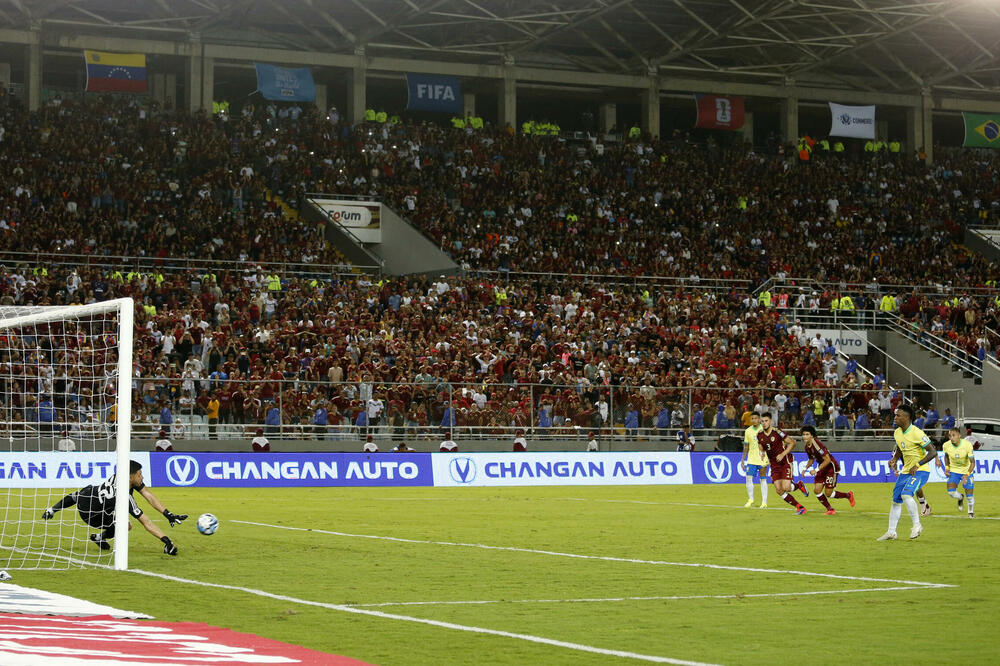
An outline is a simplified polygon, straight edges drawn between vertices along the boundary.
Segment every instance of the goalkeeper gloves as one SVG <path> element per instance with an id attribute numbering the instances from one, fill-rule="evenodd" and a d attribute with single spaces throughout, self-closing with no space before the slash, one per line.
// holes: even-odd
<path id="1" fill-rule="evenodd" d="M 54 517 L 54 513 L 55 513 L 52 508 L 48 508 L 43 512 L 42 519 L 44 520 L 48 520 Z"/>
<path id="2" fill-rule="evenodd" d="M 188 518 L 188 514 L 175 514 L 171 513 L 168 509 L 164 509 L 163 514 L 168 521 L 171 527 L 182 522 Z"/>
<path id="3" fill-rule="evenodd" d="M 175 557 L 178 553 L 177 547 L 173 544 L 171 540 L 168 536 L 165 536 L 160 539 L 165 544 L 163 551 L 164 553 Z"/>

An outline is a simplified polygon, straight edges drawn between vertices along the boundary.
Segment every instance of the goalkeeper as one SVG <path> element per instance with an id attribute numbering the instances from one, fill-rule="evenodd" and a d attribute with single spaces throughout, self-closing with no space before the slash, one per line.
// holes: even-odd
<path id="1" fill-rule="evenodd" d="M 90 485 L 66 496 L 52 507 L 45 510 L 42 516 L 43 520 L 49 520 L 60 510 L 76 505 L 82 520 L 92 527 L 103 531 L 90 535 L 90 540 L 94 542 L 103 550 L 111 550 L 108 541 L 114 537 L 115 529 L 115 474 L 99 485 Z M 169 537 L 147 517 L 139 507 L 132 493 L 137 490 L 149 503 L 152 507 L 163 514 L 171 526 L 184 521 L 189 516 L 171 513 L 153 493 L 144 485 L 141 464 L 131 460 L 129 482 L 129 514 L 138 520 L 148 532 L 164 543 L 164 554 L 177 555 L 178 550 Z"/>

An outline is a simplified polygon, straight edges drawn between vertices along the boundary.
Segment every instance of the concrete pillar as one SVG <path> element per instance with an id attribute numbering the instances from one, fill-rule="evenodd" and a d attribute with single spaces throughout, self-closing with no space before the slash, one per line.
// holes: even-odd
<path id="1" fill-rule="evenodd" d="M 923 144 L 922 106 L 915 106 L 906 108 L 906 142 L 904 146 L 904 150 L 911 155 Z"/>
<path id="2" fill-rule="evenodd" d="M 202 57 L 202 77 L 201 108 L 210 113 L 212 112 L 212 104 L 214 100 L 214 58 L 206 57 Z"/>
<path id="3" fill-rule="evenodd" d="M 516 80 L 512 67 L 506 67 L 504 71 L 504 77 L 499 81 L 498 102 L 498 110 L 497 115 L 499 128 L 509 126 L 517 131 L 517 115 Z"/>
<path id="4" fill-rule="evenodd" d="M 475 93 L 463 93 L 463 116 L 471 115 L 472 116 L 476 116 L 476 98 Z"/>
<path id="5" fill-rule="evenodd" d="M 922 146 L 926 156 L 926 164 L 929 165 L 933 164 L 933 127 L 932 123 L 933 113 L 933 100 L 929 91 L 922 92 L 922 111 L 923 141 Z"/>
<path id="6" fill-rule="evenodd" d="M 26 46 L 26 60 L 24 90 L 27 106 L 30 111 L 38 110 L 41 106 L 42 84 L 42 53 L 40 35 L 40 31 L 32 30 L 32 42 Z"/>
<path id="7" fill-rule="evenodd" d="M 195 54 L 188 58 L 185 85 L 185 94 L 187 107 L 190 112 L 195 112 L 202 108 L 203 80 L 202 82 L 203 64 L 202 49 L 200 43 L 196 47 Z"/>
<path id="8" fill-rule="evenodd" d="M 321 113 L 325 114 L 328 106 L 327 101 L 327 85 L 325 84 L 315 83 L 315 105 Z"/>
<path id="9" fill-rule="evenodd" d="M 362 57 L 361 62 L 349 71 L 347 79 L 347 100 L 346 119 L 353 125 L 363 122 L 366 106 L 366 68 Z"/>
<path id="10" fill-rule="evenodd" d="M 163 104 L 165 108 L 173 109 L 177 109 L 177 75 L 173 73 L 164 74 L 163 95 Z"/>
<path id="11" fill-rule="evenodd" d="M 598 122 L 598 130 L 601 135 L 605 135 L 609 133 L 611 129 L 617 125 L 617 105 L 614 103 L 600 103 L 598 113 L 599 117 Z"/>
<path id="12" fill-rule="evenodd" d="M 655 78 L 650 81 L 648 89 L 642 92 L 641 107 L 641 128 L 653 137 L 658 137 L 660 133 L 660 106 L 659 83 Z"/>
<path id="13" fill-rule="evenodd" d="M 742 129 L 742 137 L 744 142 L 749 143 L 753 146 L 754 140 L 754 117 L 753 112 L 745 111 L 744 117 L 745 117 L 744 125 Z"/>
<path id="14" fill-rule="evenodd" d="M 0 62 L 0 85 L 6 88 L 10 85 L 11 81 L 11 64 L 8 62 Z"/>
<path id="15" fill-rule="evenodd" d="M 148 88 L 151 99 L 161 104 L 161 106 L 165 104 L 165 74 L 161 73 L 147 73 L 148 84 Z"/>
<path id="16" fill-rule="evenodd" d="M 798 100 L 797 96 L 790 96 L 782 100 L 781 105 L 781 123 L 782 141 L 795 143 L 799 137 L 798 118 Z"/>
<path id="17" fill-rule="evenodd" d="M 875 125 L 875 134 L 876 140 L 887 141 L 889 140 L 888 133 L 888 121 L 882 120 L 876 120 Z"/>

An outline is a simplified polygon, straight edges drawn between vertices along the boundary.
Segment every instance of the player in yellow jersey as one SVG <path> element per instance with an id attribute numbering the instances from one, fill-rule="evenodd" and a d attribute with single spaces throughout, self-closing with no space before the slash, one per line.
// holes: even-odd
<path id="1" fill-rule="evenodd" d="M 763 455 L 758 444 L 757 435 L 761 429 L 761 415 L 755 412 L 750 417 L 750 424 L 745 430 L 744 437 L 743 454 L 741 464 L 744 467 L 748 500 L 744 506 L 748 508 L 753 505 L 754 497 L 754 478 L 759 479 L 761 488 L 761 508 L 767 508 L 768 490 L 768 485 L 766 477 L 766 470 L 768 466 L 768 460 Z"/>
<path id="2" fill-rule="evenodd" d="M 913 425 L 914 411 L 909 405 L 901 405 L 896 409 L 895 416 L 897 427 L 894 432 L 895 448 L 889 463 L 889 471 L 895 475 L 897 462 L 902 458 L 902 469 L 894 486 L 890 511 L 888 531 L 876 540 L 893 540 L 897 538 L 896 529 L 904 504 L 910 516 L 913 524 L 909 539 L 916 539 L 922 532 L 919 507 L 913 495 L 926 483 L 930 474 L 929 462 L 936 458 L 937 451 L 929 437 L 919 428 Z"/>
<path id="3" fill-rule="evenodd" d="M 947 491 L 949 495 L 958 500 L 958 505 L 961 510 L 963 499 L 967 499 L 968 514 L 970 518 L 974 517 L 973 474 L 975 469 L 974 450 L 972 443 L 968 440 L 961 437 L 961 431 L 956 426 L 948 431 L 948 439 L 942 446 L 945 460 L 943 466 L 940 457 L 936 461 L 937 466 L 942 467 L 947 475 Z M 960 484 L 965 490 L 964 497 L 957 489 Z"/>

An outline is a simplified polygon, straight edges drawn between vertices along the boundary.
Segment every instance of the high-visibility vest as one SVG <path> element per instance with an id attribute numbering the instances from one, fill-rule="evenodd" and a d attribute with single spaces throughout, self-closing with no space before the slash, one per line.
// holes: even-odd
<path id="1" fill-rule="evenodd" d="M 111 279 L 120 282 L 124 282 L 124 277 L 121 271 L 115 270 L 110 274 Z"/>
<path id="2" fill-rule="evenodd" d="M 901 145 L 899 141 L 893 141 L 889 143 L 889 151 L 893 153 L 899 153 L 901 149 Z"/>
<path id="3" fill-rule="evenodd" d="M 395 115 L 390 116 L 389 119 L 389 123 L 394 125 L 399 124 L 401 123 L 401 119 L 399 115 L 393 114 Z"/>
<path id="4" fill-rule="evenodd" d="M 372 122 L 376 120 L 376 112 L 372 109 L 368 108 L 365 112 L 365 121 Z"/>
<path id="5" fill-rule="evenodd" d="M 840 300 L 840 309 L 846 311 L 854 311 L 855 307 L 852 300 L 849 296 L 843 296 Z"/>
<path id="6" fill-rule="evenodd" d="M 268 287 L 269 291 L 281 291 L 281 282 L 280 277 L 276 274 L 272 274 L 267 277 Z"/>
<path id="7" fill-rule="evenodd" d="M 522 125 L 522 132 L 526 135 L 530 135 L 533 133 L 534 125 L 534 121 L 525 121 Z"/>
<path id="8" fill-rule="evenodd" d="M 840 300 L 838 297 L 834 297 L 831 301 L 830 306 L 831 311 L 836 311 L 840 309 Z"/>
<path id="9" fill-rule="evenodd" d="M 150 304 L 144 304 L 143 309 L 147 315 L 154 316 L 158 313 L 155 306 Z"/>
<path id="10" fill-rule="evenodd" d="M 843 143 L 839 141 L 835 143 L 834 142 L 833 148 L 834 152 L 843 152 L 845 148 Z"/>
<path id="11" fill-rule="evenodd" d="M 380 123 L 385 123 L 388 118 L 388 114 L 384 111 L 377 111 L 375 120 Z"/>
<path id="12" fill-rule="evenodd" d="M 770 307 L 771 303 L 771 295 L 770 291 L 766 290 L 759 294 L 758 300 L 759 304 L 765 307 Z"/>
<path id="13" fill-rule="evenodd" d="M 827 151 L 827 153 L 830 149 L 830 144 L 828 140 L 824 139 L 819 142 L 820 147 L 823 151 Z"/>
<path id="14" fill-rule="evenodd" d="M 874 152 L 876 148 L 875 147 L 876 145 L 874 141 L 870 140 L 864 144 L 864 152 Z"/>
<path id="15" fill-rule="evenodd" d="M 451 122 L 454 128 L 461 129 L 465 128 L 466 124 L 464 118 L 457 116 L 451 118 Z"/>
<path id="16" fill-rule="evenodd" d="M 40 266 L 36 266 L 32 271 L 34 275 L 44 277 L 48 275 L 47 267 Z"/>
<path id="17" fill-rule="evenodd" d="M 484 122 L 482 117 L 477 116 L 474 116 L 470 118 L 471 127 L 474 129 L 482 129 L 484 126 Z"/>
<path id="18" fill-rule="evenodd" d="M 747 198 L 744 196 L 739 196 L 738 199 L 737 207 L 742 210 L 747 210 L 748 204 Z"/>
<path id="19" fill-rule="evenodd" d="M 629 129 L 628 134 L 629 138 L 634 139 L 638 139 L 641 135 L 641 128 L 638 126 L 633 126 Z"/>

